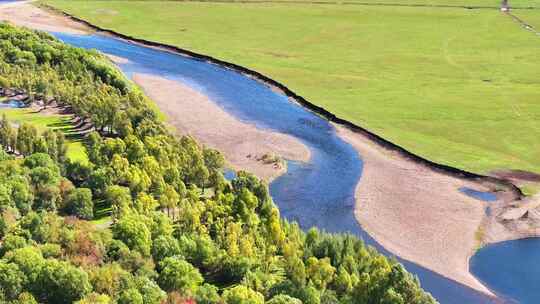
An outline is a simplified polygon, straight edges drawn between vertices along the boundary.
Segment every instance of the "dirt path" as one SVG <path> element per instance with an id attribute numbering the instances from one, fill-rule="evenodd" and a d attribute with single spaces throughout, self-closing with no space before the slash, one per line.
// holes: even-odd
<path id="1" fill-rule="evenodd" d="M 168 117 L 168 122 L 177 129 L 180 134 L 190 134 L 202 143 L 223 152 L 226 158 L 233 168 L 246 170 L 268 181 L 286 172 L 286 167 L 273 163 L 266 163 L 260 159 L 266 154 L 274 154 L 288 159 L 300 161 L 309 161 L 310 152 L 307 147 L 291 136 L 257 128 L 253 125 L 239 120 L 222 109 L 204 95 L 181 83 L 152 75 L 135 74 L 134 80 Z"/>

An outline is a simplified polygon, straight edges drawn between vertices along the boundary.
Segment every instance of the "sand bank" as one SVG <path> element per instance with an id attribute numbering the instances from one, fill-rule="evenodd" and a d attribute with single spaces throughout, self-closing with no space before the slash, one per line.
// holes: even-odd
<path id="1" fill-rule="evenodd" d="M 469 273 L 469 259 L 479 243 L 476 234 L 484 219 L 486 204 L 463 194 L 457 190 L 463 186 L 482 189 L 480 185 L 475 184 L 436 172 L 374 144 L 362 135 L 351 131 L 343 127 L 337 126 L 338 133 L 358 151 L 364 162 L 363 174 L 356 190 L 357 203 L 355 213 L 356 217 L 366 231 L 388 250 L 405 259 L 425 267 L 453 280 L 485 293 L 492 295 L 490 291 Z"/>
<path id="2" fill-rule="evenodd" d="M 131 62 L 127 59 L 123 57 L 118 56 L 110 54 L 106 54 L 105 52 L 105 56 L 114 63 L 118 65 L 125 64 L 127 64 Z"/>
<path id="3" fill-rule="evenodd" d="M 86 34 L 92 31 L 88 28 L 67 18 L 58 15 L 52 14 L 35 6 L 28 2 L 21 3 L 11 3 L 0 5 L 0 21 L 7 21 L 16 25 L 44 31 L 61 32 L 75 34 Z"/>
<path id="4" fill-rule="evenodd" d="M 268 181 L 284 173 L 286 168 L 278 164 L 272 163 L 266 163 L 260 160 L 264 154 L 273 154 L 289 160 L 308 161 L 310 156 L 308 148 L 292 136 L 257 128 L 253 125 L 239 120 L 219 107 L 206 96 L 195 90 L 178 82 L 155 76 L 140 74 L 135 74 L 134 80 L 168 117 L 168 122 L 181 134 L 189 134 L 205 145 L 220 150 L 234 169 L 248 171 Z"/>

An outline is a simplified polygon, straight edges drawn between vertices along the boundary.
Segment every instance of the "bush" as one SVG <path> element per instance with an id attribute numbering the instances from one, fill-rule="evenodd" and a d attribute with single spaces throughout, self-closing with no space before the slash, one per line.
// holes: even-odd
<path id="1" fill-rule="evenodd" d="M 76 188 L 71 191 L 67 197 L 64 203 L 64 211 L 68 214 L 76 216 L 82 219 L 89 220 L 93 218 L 93 209 L 94 207 L 92 199 L 92 193 L 90 189 L 86 188 Z"/>

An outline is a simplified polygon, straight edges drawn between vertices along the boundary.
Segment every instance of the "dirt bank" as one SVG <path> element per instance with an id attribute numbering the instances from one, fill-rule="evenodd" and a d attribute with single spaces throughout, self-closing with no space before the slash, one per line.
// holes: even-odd
<path id="1" fill-rule="evenodd" d="M 3 4 L 0 10 L 0 21 L 8 21 L 13 24 L 39 30 L 57 32 L 61 32 L 75 34 L 86 34 L 92 32 L 89 28 L 62 16 L 51 14 L 35 6 L 28 2 L 23 3 L 13 3 Z"/>
<path id="2" fill-rule="evenodd" d="M 307 147 L 291 136 L 257 128 L 252 124 L 240 121 L 222 109 L 204 95 L 189 87 L 178 82 L 155 76 L 136 74 L 134 80 L 168 117 L 168 121 L 181 134 L 189 134 L 205 145 L 219 150 L 223 153 L 233 168 L 246 170 L 268 181 L 285 172 L 286 168 L 278 163 L 266 162 L 261 159 L 264 155 L 276 155 L 288 159 L 308 162 L 310 153 Z"/>
<path id="3" fill-rule="evenodd" d="M 490 291 L 469 273 L 469 258 L 479 243 L 476 234 L 484 218 L 486 203 L 470 198 L 457 190 L 461 187 L 471 187 L 477 189 L 482 189 L 480 185 L 438 173 L 426 167 L 403 158 L 398 154 L 374 145 L 363 136 L 346 128 L 337 126 L 338 133 L 358 151 L 364 162 L 362 177 L 356 191 L 357 201 L 355 214 L 362 227 L 383 246 L 394 254 L 432 270 L 458 282 L 485 293 L 492 295 Z"/>

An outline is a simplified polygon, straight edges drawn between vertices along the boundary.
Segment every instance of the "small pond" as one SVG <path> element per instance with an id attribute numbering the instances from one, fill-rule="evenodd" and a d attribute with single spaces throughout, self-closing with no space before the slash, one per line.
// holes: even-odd
<path id="1" fill-rule="evenodd" d="M 459 191 L 464 194 L 475 199 L 488 202 L 492 202 L 497 200 L 497 198 L 496 194 L 492 192 L 476 190 L 468 187 L 462 187 L 458 189 L 460 190 Z"/>

